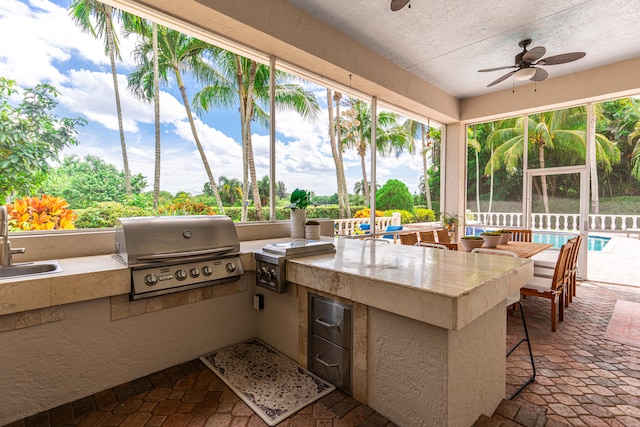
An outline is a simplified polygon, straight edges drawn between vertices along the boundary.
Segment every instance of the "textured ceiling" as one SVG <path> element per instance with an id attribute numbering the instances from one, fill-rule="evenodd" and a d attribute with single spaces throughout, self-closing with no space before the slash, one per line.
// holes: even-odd
<path id="1" fill-rule="evenodd" d="M 571 63 L 545 66 L 550 78 L 568 74 L 640 56 L 640 0 L 587 1 L 581 0 L 568 0 L 561 2 L 554 0 L 411 0 L 410 5 L 396 12 L 390 10 L 391 0 L 287 0 L 292 4 L 335 28 L 391 61 L 458 98 L 466 98 L 525 84 L 510 78 L 490 88 L 485 86 L 510 70 L 478 73 L 478 69 L 513 65 L 515 56 L 523 50 L 517 45 L 520 40 L 529 38 L 533 40 L 530 48 L 541 45 L 547 49 L 545 57 L 576 51 L 586 51 L 586 57 Z"/>

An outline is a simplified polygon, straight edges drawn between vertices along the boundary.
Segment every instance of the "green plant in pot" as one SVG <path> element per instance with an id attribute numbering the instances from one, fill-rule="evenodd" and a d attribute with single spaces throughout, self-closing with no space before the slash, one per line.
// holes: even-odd
<path id="1" fill-rule="evenodd" d="M 482 247 L 485 241 L 481 236 L 468 235 L 461 238 L 460 243 L 466 252 L 471 252 L 473 249 Z"/>
<path id="2" fill-rule="evenodd" d="M 491 231 L 493 232 L 485 232 L 481 233 L 481 237 L 484 239 L 484 243 L 483 247 L 488 248 L 496 248 L 497 244 L 499 244 L 500 241 L 502 237 L 502 233 L 495 231 Z"/>
<path id="3" fill-rule="evenodd" d="M 291 194 L 290 200 L 291 202 L 287 207 L 291 209 L 291 238 L 305 238 L 305 232 L 306 210 L 308 206 L 313 204 L 310 199 L 311 197 L 311 193 L 305 190 L 296 188 Z"/>

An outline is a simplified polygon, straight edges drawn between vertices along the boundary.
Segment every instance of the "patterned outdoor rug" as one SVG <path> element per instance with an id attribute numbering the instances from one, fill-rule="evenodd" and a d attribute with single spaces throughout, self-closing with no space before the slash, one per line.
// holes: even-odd
<path id="1" fill-rule="evenodd" d="M 630 302 L 629 301 L 617 300 L 611 319 L 606 332 L 605 339 L 616 342 L 629 345 L 640 348 L 640 303 Z"/>
<path id="2" fill-rule="evenodd" d="M 200 360 L 204 363 L 226 383 L 248 406 L 270 426 L 273 426 L 301 409 L 334 390 L 335 387 L 299 366 L 285 356 L 258 340 L 254 339 L 249 341 L 225 348 L 201 357 Z"/>

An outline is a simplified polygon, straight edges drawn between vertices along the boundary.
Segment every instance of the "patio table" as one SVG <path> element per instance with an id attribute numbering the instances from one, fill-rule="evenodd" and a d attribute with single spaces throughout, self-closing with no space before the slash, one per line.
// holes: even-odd
<path id="1" fill-rule="evenodd" d="M 545 243 L 523 242 L 513 241 L 506 244 L 498 244 L 495 249 L 501 250 L 510 251 L 522 258 L 529 258 L 549 248 L 554 246 L 551 244 Z"/>

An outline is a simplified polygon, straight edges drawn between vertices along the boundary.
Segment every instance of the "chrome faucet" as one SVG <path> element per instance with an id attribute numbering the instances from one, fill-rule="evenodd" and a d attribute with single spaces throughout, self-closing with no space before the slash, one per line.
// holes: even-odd
<path id="1" fill-rule="evenodd" d="M 8 213 L 6 205 L 0 205 L 0 210 L 0 267 L 12 266 L 12 255 L 17 253 L 21 254 L 25 252 L 25 248 L 16 248 L 12 249 L 11 246 L 8 235 Z"/>

